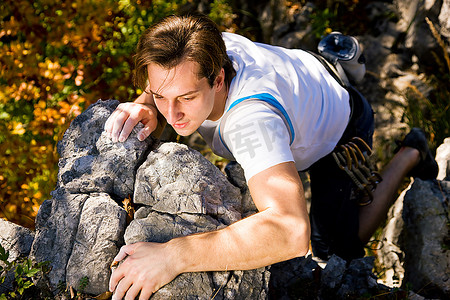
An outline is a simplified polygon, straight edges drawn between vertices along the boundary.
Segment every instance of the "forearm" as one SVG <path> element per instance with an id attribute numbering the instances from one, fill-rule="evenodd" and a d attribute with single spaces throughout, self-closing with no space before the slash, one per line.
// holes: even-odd
<path id="1" fill-rule="evenodd" d="M 267 209 L 231 225 L 221 230 L 178 238 L 168 242 L 168 249 L 174 256 L 179 273 L 187 272 L 206 271 L 243 270 L 258 268 L 307 254 L 309 242 L 309 229 L 308 220 L 292 215 L 281 215 L 271 210 Z"/>

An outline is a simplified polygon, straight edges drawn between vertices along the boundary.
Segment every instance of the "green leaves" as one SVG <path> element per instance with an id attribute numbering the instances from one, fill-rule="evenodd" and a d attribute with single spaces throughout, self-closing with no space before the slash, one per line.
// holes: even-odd
<path id="1" fill-rule="evenodd" d="M 4 249 L 1 245 L 0 243 L 0 261 L 1 261 L 6 264 L 8 265 L 9 264 L 8 260 L 9 256 L 9 252 Z"/>
<path id="2" fill-rule="evenodd" d="M 24 259 L 20 259 L 13 262 L 8 262 L 9 255 L 9 251 L 6 251 L 4 247 L 0 243 L 0 261 L 7 266 L 5 267 L 0 267 L 0 285 L 4 283 L 7 273 L 14 270 L 14 282 L 13 284 L 14 290 L 6 294 L 5 293 L 0 295 L 0 300 L 5 300 L 10 298 L 15 299 L 23 295 L 26 290 L 34 286 L 32 279 L 42 273 L 42 274 L 46 272 L 46 267 L 49 262 L 34 263 L 28 258 Z"/>

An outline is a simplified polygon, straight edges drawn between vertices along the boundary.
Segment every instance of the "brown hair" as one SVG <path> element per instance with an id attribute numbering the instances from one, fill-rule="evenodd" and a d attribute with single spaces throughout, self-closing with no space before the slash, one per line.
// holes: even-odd
<path id="1" fill-rule="evenodd" d="M 170 69 L 176 66 L 184 60 L 188 60 L 196 62 L 200 65 L 199 78 L 206 77 L 211 88 L 222 67 L 225 71 L 225 82 L 228 88 L 235 73 L 232 64 L 226 52 L 226 48 L 220 31 L 215 23 L 204 15 L 197 15 L 177 16 L 173 15 L 165 18 L 151 27 L 147 29 L 141 37 L 137 46 L 137 52 L 135 56 L 135 66 L 134 81 L 135 85 L 145 90 L 148 77 L 147 70 L 147 64 L 154 63 L 166 69 Z"/>

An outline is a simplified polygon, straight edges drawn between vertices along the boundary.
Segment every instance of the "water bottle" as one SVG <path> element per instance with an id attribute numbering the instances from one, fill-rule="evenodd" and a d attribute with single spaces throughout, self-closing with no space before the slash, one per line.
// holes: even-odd
<path id="1" fill-rule="evenodd" d="M 332 32 L 320 41 L 318 45 L 318 50 L 321 55 L 334 65 L 340 64 L 344 70 L 349 79 L 356 83 L 360 82 L 363 78 L 365 73 L 365 59 L 358 41 L 353 37 L 344 35 L 339 32 Z"/>

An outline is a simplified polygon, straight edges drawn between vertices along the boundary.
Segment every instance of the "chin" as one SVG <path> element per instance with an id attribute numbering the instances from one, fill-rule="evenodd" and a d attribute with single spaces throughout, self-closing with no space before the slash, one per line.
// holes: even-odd
<path id="1" fill-rule="evenodd" d="M 174 128 L 175 131 L 178 135 L 183 136 L 188 136 L 194 133 L 197 130 L 187 129 L 176 129 Z"/>

